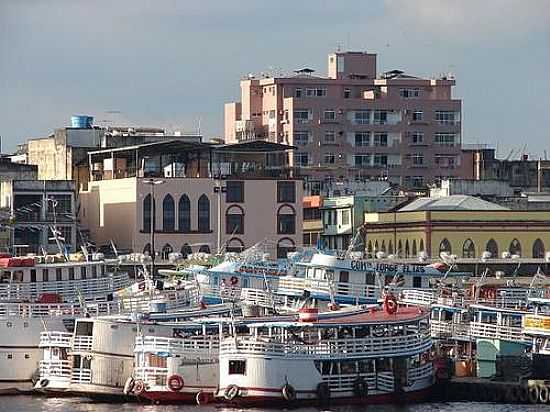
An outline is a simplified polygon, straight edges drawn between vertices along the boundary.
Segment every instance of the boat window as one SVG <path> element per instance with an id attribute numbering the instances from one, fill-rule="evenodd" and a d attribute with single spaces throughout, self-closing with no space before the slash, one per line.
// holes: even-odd
<path id="1" fill-rule="evenodd" d="M 340 271 L 340 282 L 345 282 L 345 283 L 349 282 L 349 272 L 347 271 Z"/>
<path id="2" fill-rule="evenodd" d="M 91 367 L 91 357 L 86 357 L 82 359 L 82 368 L 85 369 L 90 369 Z"/>
<path id="3" fill-rule="evenodd" d="M 32 282 L 36 282 L 36 269 L 31 269 L 30 272 L 30 281 Z"/>
<path id="4" fill-rule="evenodd" d="M 92 267 L 92 278 L 97 278 L 97 267 L 98 266 L 94 265 Z"/>
<path id="5" fill-rule="evenodd" d="M 24 329 L 25 328 L 29 327 L 29 323 L 28 322 L 24 322 L 23 325 Z"/>
<path id="6" fill-rule="evenodd" d="M 389 358 L 382 358 L 376 360 L 376 372 L 392 371 L 391 359 Z"/>
<path id="7" fill-rule="evenodd" d="M 22 282 L 23 280 L 23 272 L 24 271 L 18 270 L 14 272 L 13 281 L 16 282 Z"/>
<path id="8" fill-rule="evenodd" d="M 42 278 L 44 282 L 48 282 L 49 280 L 49 273 L 48 269 L 43 269 L 42 272 Z"/>
<path id="9" fill-rule="evenodd" d="M 334 271 L 332 270 L 325 270 L 325 275 L 324 279 L 328 280 L 332 280 L 335 279 L 334 275 Z"/>
<path id="10" fill-rule="evenodd" d="M 355 361 L 342 361 L 341 364 L 341 374 L 345 375 L 346 374 L 356 374 L 357 372 L 357 366 Z"/>
<path id="11" fill-rule="evenodd" d="M 87 275 L 87 270 L 86 266 L 82 266 L 81 269 L 81 279 L 85 280 Z"/>
<path id="12" fill-rule="evenodd" d="M 421 288 L 422 286 L 422 277 L 420 276 L 414 276 L 413 279 L 413 288 Z"/>
<path id="13" fill-rule="evenodd" d="M 93 326 L 93 322 L 79 321 L 76 326 L 76 335 L 85 336 L 92 336 Z"/>
<path id="14" fill-rule="evenodd" d="M 323 270 L 318 268 L 316 268 L 314 272 L 314 278 L 317 279 L 322 279 L 323 277 Z"/>
<path id="15" fill-rule="evenodd" d="M 30 359 L 30 355 L 29 354 L 25 354 L 24 357 L 26 359 Z"/>
<path id="16" fill-rule="evenodd" d="M 244 375 L 246 374 L 246 360 L 229 360 L 229 375 L 233 375 L 237 374 Z"/>
<path id="17" fill-rule="evenodd" d="M 375 274 L 371 272 L 367 272 L 369 273 L 365 273 L 365 283 L 368 285 L 374 285 L 375 281 Z"/>
<path id="18" fill-rule="evenodd" d="M 56 281 L 62 281 L 62 269 L 60 268 L 56 268 Z"/>
<path id="19" fill-rule="evenodd" d="M 363 359 L 365 360 L 359 360 L 358 363 L 358 372 L 362 374 L 365 373 L 370 373 L 374 371 L 374 366 L 373 361 L 368 359 Z"/>
<path id="20" fill-rule="evenodd" d="M 100 265 L 101 271 L 101 275 L 102 277 L 105 276 L 105 265 L 101 264 L 103 265 Z"/>
<path id="21" fill-rule="evenodd" d="M 328 375 L 330 374 L 331 366 L 331 361 L 322 361 L 321 368 L 321 374 L 324 375 Z"/>
<path id="22" fill-rule="evenodd" d="M 243 289 L 244 288 L 248 288 L 249 286 L 249 279 L 246 277 L 245 276 L 242 280 Z"/>
<path id="23" fill-rule="evenodd" d="M 340 364 L 338 361 L 334 361 L 330 363 L 332 364 L 331 373 L 329 374 L 334 375 L 339 375 L 340 373 Z"/>
<path id="24" fill-rule="evenodd" d="M 355 328 L 355 336 L 358 338 L 363 338 L 369 336 L 369 327 L 365 326 L 361 327 L 359 327 Z"/>
<path id="25" fill-rule="evenodd" d="M 13 354 L 7 354 L 7 359 L 13 359 Z"/>
<path id="26" fill-rule="evenodd" d="M 0 281 L 3 283 L 8 283 L 10 282 L 11 274 L 9 271 L 3 271 Z"/>
<path id="27" fill-rule="evenodd" d="M 148 366 L 152 367 L 165 368 L 167 367 L 167 359 L 166 357 L 162 357 L 155 354 L 148 354 Z"/>
<path id="28" fill-rule="evenodd" d="M 109 326 L 111 327 L 109 328 L 114 329 L 118 329 L 118 325 L 113 324 Z"/>
<path id="29" fill-rule="evenodd" d="M 75 272 L 74 267 L 70 267 L 69 270 L 69 280 L 74 280 L 75 278 Z"/>

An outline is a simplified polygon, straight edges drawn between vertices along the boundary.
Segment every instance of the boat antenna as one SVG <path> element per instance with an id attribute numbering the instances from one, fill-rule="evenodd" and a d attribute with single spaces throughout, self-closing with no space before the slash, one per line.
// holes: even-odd
<path id="1" fill-rule="evenodd" d="M 350 258 L 351 254 L 354 250 L 356 246 L 363 243 L 363 230 L 361 227 L 353 237 L 347 249 L 344 254 L 344 258 Z"/>
<path id="2" fill-rule="evenodd" d="M 483 285 L 486 278 L 489 272 L 489 268 L 486 268 L 483 272 L 479 280 L 477 281 L 475 285 L 476 287 L 474 298 L 474 302 L 478 302 L 477 301 L 479 297 L 480 291 L 481 286 Z"/>

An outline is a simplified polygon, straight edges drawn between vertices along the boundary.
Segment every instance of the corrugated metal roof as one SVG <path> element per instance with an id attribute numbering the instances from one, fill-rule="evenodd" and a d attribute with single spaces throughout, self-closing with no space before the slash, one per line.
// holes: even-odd
<path id="1" fill-rule="evenodd" d="M 476 197 L 464 195 L 453 195 L 448 197 L 436 198 L 432 198 L 426 197 L 417 199 L 399 210 L 400 211 L 433 211 L 437 210 L 446 211 L 458 211 L 462 210 L 467 211 L 488 211 L 509 210 L 508 208 L 495 204 Z"/>

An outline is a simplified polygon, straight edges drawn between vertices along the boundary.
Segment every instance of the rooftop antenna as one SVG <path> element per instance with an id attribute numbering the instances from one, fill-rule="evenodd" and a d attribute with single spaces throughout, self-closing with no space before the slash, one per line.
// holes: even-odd
<path id="1" fill-rule="evenodd" d="M 198 117 L 197 132 L 198 136 L 202 135 L 201 134 L 201 118 L 200 116 Z"/>

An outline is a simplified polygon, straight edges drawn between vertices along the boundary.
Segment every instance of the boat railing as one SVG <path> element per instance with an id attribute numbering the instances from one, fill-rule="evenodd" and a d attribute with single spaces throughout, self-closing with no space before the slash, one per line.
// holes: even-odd
<path id="1" fill-rule="evenodd" d="M 240 298 L 243 304 L 256 305 L 266 308 L 271 308 L 275 305 L 283 304 L 284 300 L 281 296 L 273 294 L 264 290 L 248 288 L 242 288 L 241 291 Z"/>
<path id="2" fill-rule="evenodd" d="M 154 367 L 135 367 L 134 370 L 134 379 L 138 380 L 142 380 L 146 385 L 153 386 L 162 386 L 166 385 L 168 370 L 168 368 Z"/>
<path id="3" fill-rule="evenodd" d="M 522 328 L 513 326 L 501 325 L 472 321 L 470 324 L 470 332 L 472 337 L 479 338 L 497 339 L 514 342 L 525 343 L 529 343 L 530 339 L 524 335 Z"/>
<path id="4" fill-rule="evenodd" d="M 89 352 L 92 350 L 93 336 L 83 335 L 75 335 L 73 341 L 73 346 L 72 348 L 73 352 Z"/>
<path id="5" fill-rule="evenodd" d="M 415 381 L 419 379 L 423 379 L 429 377 L 433 375 L 433 366 L 432 362 L 426 362 L 428 363 L 414 367 L 409 368 L 408 373 L 408 381 L 409 385 L 413 385 Z"/>
<path id="6" fill-rule="evenodd" d="M 380 373 L 371 372 L 369 373 L 328 375 L 322 377 L 323 382 L 327 383 L 332 391 L 353 391 L 355 383 L 358 377 L 363 378 L 367 384 L 369 390 L 376 390 L 386 392 L 393 392 L 394 380 L 391 372 L 378 372 Z"/>
<path id="7" fill-rule="evenodd" d="M 455 323 L 451 321 L 447 321 L 433 320 L 430 321 L 432 337 L 437 338 L 453 338 L 459 340 L 471 340 L 470 326 L 469 322 L 465 323 Z"/>
<path id="8" fill-rule="evenodd" d="M 77 292 L 85 296 L 99 295 L 109 293 L 128 286 L 131 282 L 127 273 L 121 272 L 117 273 L 95 278 L 73 280 L 38 282 L 16 282 L 0 284 L 0 299 L 37 299 L 42 295 L 47 293 L 58 294 L 66 298 L 76 296 Z"/>
<path id="9" fill-rule="evenodd" d="M 39 362 L 39 368 L 40 378 L 65 378 L 70 381 L 72 372 L 71 362 L 68 360 L 43 360 Z"/>
<path id="10" fill-rule="evenodd" d="M 277 293 L 282 294 L 288 293 L 301 295 L 306 290 L 320 293 L 331 294 L 375 300 L 379 298 L 379 290 L 376 286 L 358 283 L 338 282 L 330 282 L 323 279 L 319 279 L 292 277 L 281 277 L 278 284 Z"/>
<path id="11" fill-rule="evenodd" d="M 203 354 L 206 356 L 217 356 L 219 349 L 219 339 L 217 335 L 212 337 L 206 337 L 202 336 L 182 338 L 171 338 L 152 336 L 136 336 L 134 352 L 166 353 L 170 355 Z"/>
<path id="12" fill-rule="evenodd" d="M 433 303 L 437 301 L 436 295 L 435 291 L 431 290 L 411 289 L 404 289 L 400 291 L 399 302 L 416 305 L 429 306 Z"/>
<path id="13" fill-rule="evenodd" d="M 268 338 L 242 338 L 238 339 L 230 338 L 223 341 L 220 346 L 220 354 L 231 353 L 245 354 L 250 353 L 256 354 L 261 353 L 270 354 L 276 356 L 305 357 L 316 356 L 322 358 L 344 357 L 348 358 L 373 357 L 389 355 L 396 356 L 403 356 L 422 352 L 430 348 L 432 344 L 430 333 L 427 331 L 408 335 L 398 336 L 324 340 L 314 344 L 307 344 L 300 342 L 284 343 L 272 341 Z"/>
<path id="14" fill-rule="evenodd" d="M 46 347 L 59 347 L 70 348 L 72 344 L 73 333 L 54 331 L 46 331 L 40 333 L 39 347 L 43 348 Z"/>
<path id="15" fill-rule="evenodd" d="M 91 369 L 85 368 L 73 368 L 72 371 L 71 380 L 71 384 L 90 384 L 92 380 L 92 373 Z"/>

